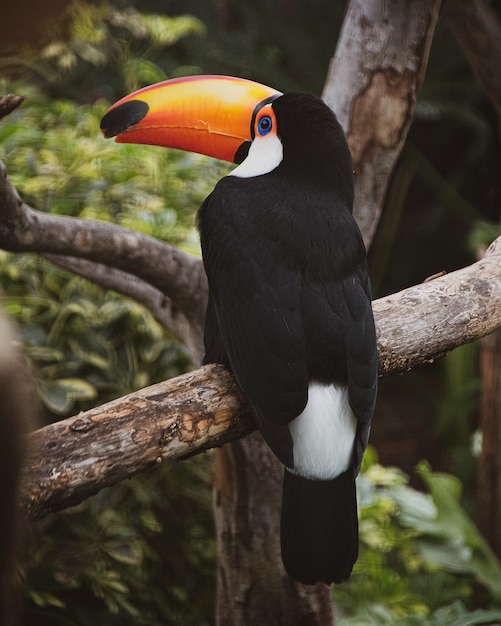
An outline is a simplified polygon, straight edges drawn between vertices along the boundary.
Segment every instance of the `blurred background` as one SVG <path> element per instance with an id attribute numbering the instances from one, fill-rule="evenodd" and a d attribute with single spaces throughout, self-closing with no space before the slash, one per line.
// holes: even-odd
<path id="1" fill-rule="evenodd" d="M 299 90 L 321 93 L 345 11 L 346 2 L 285 0 L 162 0 L 90 2 L 7 0 L 0 18 L 0 92 L 24 95 L 24 105 L 0 122 L 0 155 L 24 200 L 36 209 L 86 218 L 108 219 L 173 243 L 199 255 L 194 218 L 199 205 L 229 166 L 200 156 L 138 146 L 117 146 L 100 138 L 99 120 L 111 102 L 143 85 L 186 74 L 229 74 L 254 79 L 284 91 Z M 478 491 L 476 469 L 480 447 L 481 363 L 483 349 L 492 349 L 492 341 L 459 347 L 442 360 L 397 377 L 382 380 L 371 443 L 360 482 L 362 554 L 350 583 L 336 589 L 338 624 L 481 624 L 501 620 L 501 567 L 476 526 Z M 104 491 L 79 506 L 46 519 L 31 528 L 23 577 L 25 625 L 147 624 L 210 624 L 214 623 L 215 550 L 211 506 L 211 453 L 158 470 Z M 444 17 L 436 31 L 427 74 L 408 139 L 392 179 L 382 218 L 369 257 L 375 299 L 419 282 L 440 271 L 449 272 L 474 262 L 498 233 L 501 194 L 499 116 L 470 71 Z M 0 253 L 0 285 L 4 307 L 18 322 L 49 423 L 190 368 L 189 356 L 142 306 L 54 267 L 37 256 Z"/>

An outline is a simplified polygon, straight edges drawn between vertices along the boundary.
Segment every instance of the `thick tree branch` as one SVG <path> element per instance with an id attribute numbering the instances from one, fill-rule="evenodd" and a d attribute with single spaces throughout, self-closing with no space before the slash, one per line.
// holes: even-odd
<path id="1" fill-rule="evenodd" d="M 483 259 L 467 267 L 374 301 L 373 306 L 377 329 L 380 373 L 384 375 L 405 371 L 440 357 L 459 345 L 471 342 L 492 332 L 501 326 L 501 236 L 490 245 Z"/>
<path id="2" fill-rule="evenodd" d="M 239 438 L 253 430 L 253 422 L 248 414 L 241 394 L 233 378 L 222 366 L 212 365 L 138 391 L 68 419 L 57 422 L 34 432 L 30 437 L 30 459 L 25 471 L 25 506 L 29 519 L 36 520 L 49 513 L 77 503 L 103 488 L 130 477 L 167 459 L 175 459 L 212 447 L 218 446 L 232 438 Z"/>
<path id="3" fill-rule="evenodd" d="M 254 427 L 242 396 L 231 375 L 221 366 L 206 366 L 194 372 L 148 388 L 37 431 L 31 435 L 31 456 L 27 467 L 24 505 L 31 519 L 38 519 L 50 512 L 75 504 L 101 489 L 133 475 L 167 459 L 174 459 L 235 440 L 249 433 Z M 434 280 L 407 289 L 374 302 L 380 354 L 380 374 L 385 375 L 401 372 L 439 357 L 455 347 L 482 337 L 501 326 L 501 237 L 491 245 L 483 260 L 468 267 Z"/>

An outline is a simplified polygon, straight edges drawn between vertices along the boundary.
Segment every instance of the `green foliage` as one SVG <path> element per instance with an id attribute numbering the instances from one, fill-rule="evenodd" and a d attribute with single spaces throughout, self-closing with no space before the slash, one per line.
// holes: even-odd
<path id="1" fill-rule="evenodd" d="M 178 465 L 167 464 L 149 473 L 102 492 L 79 506 L 44 520 L 35 527 L 29 558 L 30 566 L 26 579 L 25 626 L 44 626 L 105 624 L 109 626 L 161 626 L 168 624 L 202 626 L 212 623 L 215 583 L 215 546 L 213 534 L 211 506 L 211 465 L 209 456 L 202 456 Z"/>
<path id="2" fill-rule="evenodd" d="M 436 507 L 435 515 L 430 519 L 415 517 L 416 521 L 421 521 L 421 528 L 423 535 L 418 548 L 420 553 L 430 564 L 438 567 L 443 571 L 473 575 L 490 593 L 497 605 L 501 606 L 501 564 L 479 532 L 475 525 L 461 507 L 460 500 L 462 493 L 462 484 L 456 477 L 446 474 L 432 473 L 426 464 L 421 464 L 418 468 L 418 472 L 424 480 L 430 492 Z"/>
<path id="3" fill-rule="evenodd" d="M 82 0 L 74 0 L 68 7 L 63 22 L 60 18 L 53 26 L 52 35 L 47 43 L 36 49 L 25 49 L 22 56 L 4 58 L 0 62 L 0 68 L 7 74 L 35 80 L 39 85 L 44 85 L 50 95 L 70 95 L 80 101 L 88 101 L 89 91 L 96 96 L 96 90 L 100 90 L 111 99 L 150 83 L 157 82 L 168 77 L 165 72 L 155 61 L 161 51 L 163 52 L 188 35 L 201 36 L 205 31 L 203 24 L 192 16 L 169 17 L 161 14 L 141 13 L 130 7 L 124 7 L 112 2 L 89 3 Z"/>
<path id="4" fill-rule="evenodd" d="M 339 614 L 337 623 L 341 626 L 360 626 L 381 624 L 409 626 L 441 624 L 451 625 L 495 623 L 501 622 L 501 565 L 461 506 L 460 482 L 451 475 L 432 473 L 426 464 L 420 464 L 417 469 L 430 493 L 422 493 L 409 486 L 409 478 L 397 468 L 384 468 L 377 463 L 373 450 L 369 449 L 362 472 L 357 482 L 360 510 L 361 553 L 349 583 L 336 588 L 335 595 Z M 473 594 L 480 583 L 490 594 L 494 607 L 492 611 L 469 610 Z"/>
<path id="5" fill-rule="evenodd" d="M 198 73 L 209 73 L 226 74 L 251 78 L 285 91 L 295 91 L 300 90 L 321 93 L 329 61 L 333 53 L 337 32 L 341 25 L 346 3 L 321 0 L 289 0 L 285 3 L 280 0 L 245 0 L 240 2 L 222 3 L 212 1 L 200 2 L 193 0 L 163 0 L 161 9 L 174 15 L 187 10 L 200 18 L 207 27 L 205 37 L 189 37 L 182 40 L 166 55 L 161 55 L 158 63 L 168 68 L 172 62 L 171 53 L 179 64 L 190 67 L 195 66 Z M 135 6 L 140 10 L 158 6 L 154 0 L 135 0 Z"/>
<path id="6" fill-rule="evenodd" d="M 197 253 L 199 248 L 194 225 L 194 213 L 222 168 L 205 158 L 174 151 L 145 149 L 139 146 L 118 146 L 101 138 L 99 121 L 107 105 L 103 103 L 77 106 L 69 101 L 50 101 L 30 89 L 31 96 L 27 104 L 3 121 L 0 127 L 0 157 L 8 164 L 14 183 L 26 201 L 37 209 L 85 218 L 112 220 L 121 225 L 170 242 Z M 0 280 L 6 295 L 5 307 L 19 320 L 28 350 L 36 365 L 36 373 L 42 397 L 51 410 L 62 416 L 75 409 L 75 401 L 80 401 L 79 408 L 117 396 L 185 369 L 187 365 L 187 357 L 143 307 L 93 286 L 34 257 L 2 254 Z"/>
<path id="7" fill-rule="evenodd" d="M 470 249 L 478 255 L 479 251 L 486 250 L 490 244 L 500 235 L 500 224 L 481 220 L 473 223 L 470 233 L 468 242 Z"/>
<path id="8" fill-rule="evenodd" d="M 186 370 L 189 364 L 188 358 L 181 347 L 176 345 L 165 331 L 141 305 L 110 292 L 106 292 L 82 279 L 60 270 L 43 260 L 29 255 L 8 255 L 3 252 L 0 256 L 0 283 L 4 292 L 3 308 L 18 321 L 25 349 L 34 364 L 34 375 L 41 398 L 49 411 L 63 417 L 78 409 L 85 409 Z"/>

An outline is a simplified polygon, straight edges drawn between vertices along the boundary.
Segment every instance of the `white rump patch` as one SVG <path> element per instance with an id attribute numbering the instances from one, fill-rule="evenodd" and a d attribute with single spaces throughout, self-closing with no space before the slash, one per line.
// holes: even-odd
<path id="1" fill-rule="evenodd" d="M 275 133 L 271 133 L 263 137 L 256 137 L 251 144 L 248 154 L 244 161 L 230 173 L 230 175 L 244 178 L 248 178 L 265 174 L 271 172 L 280 164 L 283 159 L 283 147 L 281 141 Z"/>
<path id="2" fill-rule="evenodd" d="M 308 402 L 304 410 L 299 416 L 289 423 L 289 427 L 293 441 L 294 473 L 307 478 L 321 480 L 333 479 L 348 469 L 351 462 L 356 430 L 356 419 L 349 404 L 347 388 L 334 385 L 324 385 L 313 383 L 309 385 Z"/>

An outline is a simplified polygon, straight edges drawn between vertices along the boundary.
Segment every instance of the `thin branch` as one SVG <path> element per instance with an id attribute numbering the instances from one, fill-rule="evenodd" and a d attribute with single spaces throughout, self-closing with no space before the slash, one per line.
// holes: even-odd
<path id="1" fill-rule="evenodd" d="M 186 346 L 198 364 L 203 355 L 203 345 L 201 345 L 201 331 L 194 326 L 194 321 L 190 321 L 173 301 L 158 289 L 143 280 L 123 271 L 85 259 L 52 254 L 43 254 L 42 256 L 56 265 L 82 277 L 106 289 L 112 290 L 131 298 L 144 305 L 164 327 L 170 330 L 176 338 Z"/>
<path id="2" fill-rule="evenodd" d="M 205 366 L 197 371 L 148 388 L 39 430 L 31 435 L 31 453 L 26 473 L 24 506 L 31 519 L 39 519 L 48 513 L 77 503 L 103 488 L 133 475 L 167 459 L 174 459 L 238 439 L 253 430 L 253 423 L 246 410 L 244 400 L 232 376 L 221 366 Z M 375 301 L 374 308 L 378 335 L 381 376 L 397 373 L 436 359 L 455 347 L 486 335 L 501 326 L 501 237 L 491 245 L 483 260 L 468 267 Z"/>

